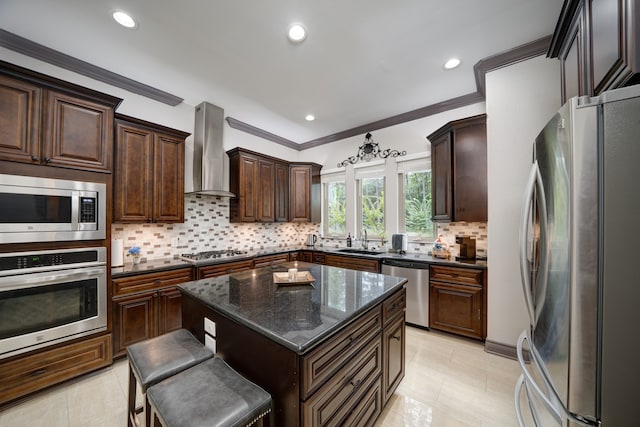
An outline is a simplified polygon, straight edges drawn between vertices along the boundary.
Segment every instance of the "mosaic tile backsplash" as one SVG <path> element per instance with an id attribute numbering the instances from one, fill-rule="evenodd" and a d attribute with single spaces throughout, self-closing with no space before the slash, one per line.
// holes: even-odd
<path id="1" fill-rule="evenodd" d="M 320 223 L 229 223 L 229 204 L 228 199 L 210 196 L 204 196 L 187 194 L 185 198 L 185 222 L 174 224 L 113 224 L 111 239 L 123 239 L 125 253 L 130 247 L 137 246 L 141 247 L 142 258 L 148 260 L 170 258 L 175 258 L 184 253 L 228 249 L 253 250 L 270 247 L 301 245 L 306 243 L 306 238 L 309 233 L 319 234 Z"/>
<path id="2" fill-rule="evenodd" d="M 320 223 L 229 223 L 229 199 L 210 196 L 204 196 L 188 194 L 185 198 L 185 222 L 174 224 L 112 224 L 112 239 L 123 239 L 125 252 L 133 246 L 141 247 L 142 258 L 148 260 L 177 258 L 180 254 L 212 250 L 236 249 L 245 250 L 255 250 L 263 248 L 305 245 L 308 233 L 319 235 L 318 246 L 344 246 L 344 239 L 320 238 Z M 449 223 L 437 225 L 438 234 L 451 248 L 455 248 L 455 235 L 476 236 L 476 250 L 478 256 L 487 256 L 487 222 L 476 223 Z M 432 251 L 433 243 L 409 242 L 408 251 L 428 253 Z M 372 246 L 380 245 L 372 240 Z"/>

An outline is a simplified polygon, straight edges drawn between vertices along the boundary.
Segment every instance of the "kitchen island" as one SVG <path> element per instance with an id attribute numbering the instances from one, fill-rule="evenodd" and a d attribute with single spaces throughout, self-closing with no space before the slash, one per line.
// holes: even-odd
<path id="1" fill-rule="evenodd" d="M 208 341 L 214 340 L 217 354 L 243 375 L 269 392 L 274 400 L 275 426 L 310 426 L 330 424 L 373 425 L 384 405 L 404 376 L 404 358 L 405 340 L 404 323 L 405 295 L 404 286 L 406 279 L 373 273 L 299 262 L 283 264 L 185 283 L 179 286 L 183 296 L 183 327 L 189 330 L 201 341 L 205 342 L 205 317 L 216 325 L 207 327 Z M 274 283 L 274 273 L 281 273 L 295 267 L 300 272 L 307 271 L 314 279 L 312 283 L 291 285 Z"/>

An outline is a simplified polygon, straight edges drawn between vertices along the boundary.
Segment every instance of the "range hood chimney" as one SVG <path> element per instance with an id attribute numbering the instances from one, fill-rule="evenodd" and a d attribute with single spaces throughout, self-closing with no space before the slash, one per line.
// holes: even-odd
<path id="1" fill-rule="evenodd" d="M 191 193 L 225 197 L 236 197 L 233 193 L 229 192 L 228 177 L 228 157 L 223 147 L 223 133 L 224 113 L 223 109 L 207 102 L 203 102 L 195 108 L 194 148 L 193 167 L 193 188 Z"/>

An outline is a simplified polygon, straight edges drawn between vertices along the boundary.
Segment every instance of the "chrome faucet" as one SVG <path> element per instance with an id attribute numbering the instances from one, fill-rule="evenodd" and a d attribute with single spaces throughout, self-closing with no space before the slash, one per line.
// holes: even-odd
<path id="1" fill-rule="evenodd" d="M 367 233 L 366 229 L 363 229 L 361 235 L 362 241 L 361 245 L 364 250 L 368 250 L 368 242 Z M 363 239 L 362 237 L 363 235 Z"/>

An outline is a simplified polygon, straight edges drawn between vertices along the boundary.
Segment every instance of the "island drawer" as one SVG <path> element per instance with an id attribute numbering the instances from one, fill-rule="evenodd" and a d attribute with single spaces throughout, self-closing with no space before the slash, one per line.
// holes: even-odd
<path id="1" fill-rule="evenodd" d="M 406 290 L 407 289 L 403 288 L 395 294 L 383 302 L 382 309 L 383 325 L 387 325 L 393 318 L 397 316 L 401 313 L 405 311 L 406 303 Z"/>
<path id="2" fill-rule="evenodd" d="M 483 270 L 465 268 L 447 267 L 434 265 L 430 265 L 430 281 L 437 281 L 478 286 L 482 286 L 483 282 Z"/>
<path id="3" fill-rule="evenodd" d="M 303 400 L 307 399 L 310 395 L 330 378 L 339 369 L 349 361 L 375 336 L 380 333 L 382 324 L 381 307 L 377 307 L 348 326 L 341 332 L 330 339 L 320 347 L 302 358 L 302 379 L 301 396 Z"/>
<path id="4" fill-rule="evenodd" d="M 191 267 L 174 270 L 153 273 L 148 273 L 126 277 L 113 279 L 113 295 L 114 297 L 158 289 L 176 285 L 193 280 L 193 269 Z"/>
<path id="5" fill-rule="evenodd" d="M 309 398 L 303 405 L 303 425 L 308 426 L 350 425 L 357 419 L 362 419 L 362 415 L 367 419 L 371 419 L 366 408 L 371 406 L 372 395 L 378 404 L 373 405 L 379 412 L 381 405 L 380 381 L 382 349 L 380 339 L 372 340 L 359 352 L 324 385 Z M 344 422 L 346 417 L 355 418 L 350 422 Z"/>

